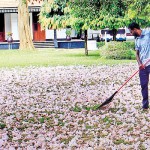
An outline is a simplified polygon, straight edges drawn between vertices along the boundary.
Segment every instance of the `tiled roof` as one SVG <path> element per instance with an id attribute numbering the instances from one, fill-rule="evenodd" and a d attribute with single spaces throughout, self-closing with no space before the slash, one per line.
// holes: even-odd
<path id="1" fill-rule="evenodd" d="M 19 1 L 20 0 L 0 0 L 0 8 L 5 8 L 8 7 L 6 8 L 11 7 L 18 7 Z M 35 1 L 33 2 L 30 1 L 34 1 L 32 0 L 30 0 L 29 5 L 30 6 L 41 6 L 44 0 L 35 0 L 37 1 L 34 0 Z"/>

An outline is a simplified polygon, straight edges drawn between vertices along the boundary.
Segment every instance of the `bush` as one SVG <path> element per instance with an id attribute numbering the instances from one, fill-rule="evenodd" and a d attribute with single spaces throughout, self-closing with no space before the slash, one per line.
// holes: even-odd
<path id="1" fill-rule="evenodd" d="M 106 42 L 97 42 L 97 45 L 98 49 L 106 44 L 104 43 Z"/>
<path id="2" fill-rule="evenodd" d="M 112 42 L 107 43 L 107 45 L 103 46 L 100 50 L 100 55 L 105 58 L 110 59 L 133 59 L 137 58 L 135 56 L 134 46 L 134 42 L 116 42 L 112 41 Z"/>

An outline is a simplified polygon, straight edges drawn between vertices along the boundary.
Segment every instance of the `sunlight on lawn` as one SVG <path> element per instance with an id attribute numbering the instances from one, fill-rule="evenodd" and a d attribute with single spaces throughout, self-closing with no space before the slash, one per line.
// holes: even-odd
<path id="1" fill-rule="evenodd" d="M 0 53 L 0 67 L 10 67 L 23 66 L 21 67 L 30 66 L 61 66 L 80 65 L 86 65 L 84 66 L 95 65 L 107 64 L 109 65 L 121 63 L 125 63 L 136 62 L 133 60 L 114 60 L 104 59 L 100 58 L 98 49 L 97 51 L 89 51 L 89 56 L 85 56 L 84 51 L 84 49 L 72 49 L 74 50 L 66 49 L 39 49 L 36 51 L 31 51 L 33 52 L 28 51 L 10 50 L 1 50 Z"/>

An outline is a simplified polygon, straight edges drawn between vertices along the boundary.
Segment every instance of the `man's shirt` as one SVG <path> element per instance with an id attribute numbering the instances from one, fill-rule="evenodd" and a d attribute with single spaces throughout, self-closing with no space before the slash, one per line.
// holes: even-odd
<path id="1" fill-rule="evenodd" d="M 136 38 L 135 43 L 135 50 L 138 50 L 139 52 L 139 56 L 142 63 L 143 64 L 145 64 L 150 58 L 150 31 L 148 30 L 142 30 L 141 36 Z M 150 63 L 149 63 L 145 66 L 150 65 Z"/>

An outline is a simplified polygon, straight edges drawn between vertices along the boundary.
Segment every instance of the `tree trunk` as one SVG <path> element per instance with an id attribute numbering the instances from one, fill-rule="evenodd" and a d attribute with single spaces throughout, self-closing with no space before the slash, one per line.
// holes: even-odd
<path id="1" fill-rule="evenodd" d="M 55 28 L 54 31 L 54 44 L 55 48 L 58 48 L 57 36 L 57 32 Z"/>
<path id="2" fill-rule="evenodd" d="M 87 30 L 85 30 L 85 55 L 88 56 L 88 55 L 87 42 L 88 38 L 87 37 Z"/>
<path id="3" fill-rule="evenodd" d="M 113 28 L 112 30 L 113 36 L 113 41 L 116 41 L 117 29 Z"/>
<path id="4" fill-rule="evenodd" d="M 24 50 L 35 50 L 35 47 L 34 47 L 31 35 L 31 32 L 29 24 L 29 17 L 28 6 L 27 2 L 26 2 L 23 0 L 19 0 L 18 13 L 18 27 L 19 31 L 20 45 L 19 49 Z"/>

